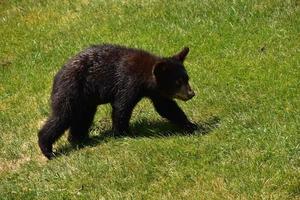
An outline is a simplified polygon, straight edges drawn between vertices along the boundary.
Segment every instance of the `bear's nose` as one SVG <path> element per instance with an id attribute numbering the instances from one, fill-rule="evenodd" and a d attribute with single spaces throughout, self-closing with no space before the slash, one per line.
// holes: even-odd
<path id="1" fill-rule="evenodd" d="M 188 93 L 188 95 L 189 99 L 190 99 L 195 96 L 195 92 L 193 90 L 189 90 Z"/>

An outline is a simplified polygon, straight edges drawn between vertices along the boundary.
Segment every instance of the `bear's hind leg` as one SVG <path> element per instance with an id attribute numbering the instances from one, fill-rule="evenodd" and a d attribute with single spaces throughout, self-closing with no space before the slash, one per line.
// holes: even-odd
<path id="1" fill-rule="evenodd" d="M 50 159 L 54 156 L 52 148 L 52 146 L 55 142 L 64 132 L 69 127 L 69 123 L 68 120 L 57 116 L 51 116 L 46 122 L 41 129 L 38 134 L 38 143 L 41 150 L 44 155 L 49 159 Z"/>
<path id="2" fill-rule="evenodd" d="M 71 144 L 79 144 L 85 140 L 88 139 L 89 135 L 89 129 L 93 121 L 96 110 L 96 107 L 91 107 L 89 108 L 80 108 L 80 111 L 78 111 L 73 114 L 71 123 L 69 135 L 68 140 Z"/>

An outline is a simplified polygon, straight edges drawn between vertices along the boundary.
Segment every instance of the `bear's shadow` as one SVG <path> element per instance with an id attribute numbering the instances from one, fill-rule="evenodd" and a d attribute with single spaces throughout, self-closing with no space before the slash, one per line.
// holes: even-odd
<path id="1" fill-rule="evenodd" d="M 200 122 L 196 123 L 198 127 L 198 129 L 192 133 L 188 133 L 166 121 L 148 121 L 147 119 L 143 119 L 132 124 L 131 125 L 130 134 L 119 136 L 116 138 L 122 138 L 126 137 L 137 138 L 135 139 L 146 137 L 150 138 L 157 137 L 166 137 L 179 135 L 188 137 L 194 135 L 204 135 L 209 133 L 220 125 L 220 118 L 215 116 L 210 118 L 204 122 Z M 97 135 L 93 135 L 87 140 L 78 145 L 67 144 L 63 146 L 59 147 L 55 153 L 56 157 L 65 155 L 69 155 L 72 152 L 82 148 L 88 147 L 92 147 L 97 146 L 108 141 L 111 138 L 115 137 L 110 129 L 106 130 L 98 126 L 94 126 L 91 128 L 91 132 L 97 132 L 102 134 Z"/>

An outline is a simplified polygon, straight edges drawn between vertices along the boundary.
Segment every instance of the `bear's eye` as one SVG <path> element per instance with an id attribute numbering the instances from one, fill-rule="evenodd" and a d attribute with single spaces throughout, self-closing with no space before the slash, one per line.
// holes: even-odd
<path id="1" fill-rule="evenodd" d="M 182 80 L 179 79 L 178 81 L 177 79 L 175 83 L 177 87 L 180 87 L 182 84 Z"/>

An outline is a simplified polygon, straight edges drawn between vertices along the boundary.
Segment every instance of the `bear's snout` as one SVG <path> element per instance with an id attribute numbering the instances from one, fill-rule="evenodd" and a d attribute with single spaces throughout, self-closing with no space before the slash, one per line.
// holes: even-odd
<path id="1" fill-rule="evenodd" d="M 194 97 L 195 96 L 195 92 L 193 90 L 189 90 L 188 93 L 188 98 L 190 99 Z"/>
<path id="2" fill-rule="evenodd" d="M 185 101 L 189 100 L 195 96 L 195 92 L 191 89 L 190 85 L 188 83 L 186 84 L 181 86 L 177 93 L 174 96 L 175 98 Z"/>

